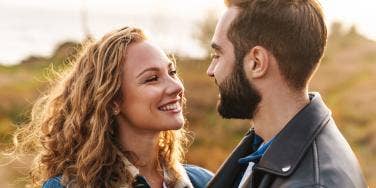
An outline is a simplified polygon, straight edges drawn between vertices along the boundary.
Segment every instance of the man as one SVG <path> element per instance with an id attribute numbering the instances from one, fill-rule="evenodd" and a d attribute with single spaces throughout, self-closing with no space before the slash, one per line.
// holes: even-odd
<path id="1" fill-rule="evenodd" d="M 213 188 L 222 187 L 226 188 L 235 187 L 335 187 L 341 188 L 352 187 L 366 187 L 366 183 L 359 166 L 358 162 L 349 145 L 337 128 L 329 110 L 326 106 L 318 93 L 308 93 L 308 87 L 311 78 L 318 66 L 326 44 L 327 32 L 321 8 L 318 2 L 313 0 L 226 0 L 227 9 L 219 21 L 212 40 L 213 58 L 207 72 L 209 76 L 214 78 L 219 88 L 220 98 L 218 105 L 218 111 L 223 118 L 253 119 L 253 127 L 221 167 L 208 186 Z"/>

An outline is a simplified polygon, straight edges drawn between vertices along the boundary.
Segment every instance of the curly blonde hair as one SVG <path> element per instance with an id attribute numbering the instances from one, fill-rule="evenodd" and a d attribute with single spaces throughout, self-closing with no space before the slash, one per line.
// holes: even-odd
<path id="1" fill-rule="evenodd" d="M 31 172 L 31 177 L 34 185 L 40 185 L 49 178 L 56 176 L 62 176 L 62 184 L 66 185 L 72 182 L 79 187 L 116 187 L 124 183 L 129 184 L 133 183 L 133 178 L 125 169 L 121 156 L 118 151 L 118 144 L 116 136 L 117 125 L 113 111 L 114 100 L 119 99 L 121 92 L 122 65 L 124 64 L 127 47 L 132 43 L 136 43 L 146 39 L 144 33 L 138 28 L 126 27 L 107 34 L 97 42 L 93 42 L 85 47 L 81 54 L 55 83 L 48 93 L 37 101 L 32 109 L 30 122 L 16 131 L 14 138 L 14 153 L 37 153 Z M 159 160 L 165 168 L 174 174 L 175 179 L 179 176 L 176 164 L 182 162 L 188 141 L 185 128 L 178 130 L 161 131 L 159 138 Z"/>

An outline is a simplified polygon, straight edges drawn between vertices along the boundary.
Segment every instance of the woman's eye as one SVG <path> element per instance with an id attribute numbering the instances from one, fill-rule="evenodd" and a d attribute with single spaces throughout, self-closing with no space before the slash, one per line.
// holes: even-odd
<path id="1" fill-rule="evenodd" d="M 156 76 L 153 76 L 149 78 L 146 80 L 145 79 L 145 83 L 151 82 L 158 81 L 158 76 L 154 75 Z"/>
<path id="2" fill-rule="evenodd" d="M 175 70 L 173 70 L 168 73 L 172 76 L 176 76 L 177 75 L 177 71 Z"/>

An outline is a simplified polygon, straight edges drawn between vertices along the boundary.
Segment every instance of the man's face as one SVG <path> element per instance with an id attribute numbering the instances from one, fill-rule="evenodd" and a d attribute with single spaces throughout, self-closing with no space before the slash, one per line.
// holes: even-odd
<path id="1" fill-rule="evenodd" d="M 212 42 L 213 53 L 212 57 L 213 57 L 211 64 L 208 68 L 207 73 L 210 77 L 214 77 L 217 85 L 219 86 L 220 97 L 218 105 L 218 111 L 223 118 L 252 119 L 259 103 L 261 101 L 261 97 L 256 89 L 252 85 L 247 78 L 244 71 L 243 62 L 243 57 L 236 58 L 234 52 L 234 47 L 227 37 L 228 28 L 239 12 L 236 8 L 230 7 L 223 15 L 219 21 L 215 30 Z"/>

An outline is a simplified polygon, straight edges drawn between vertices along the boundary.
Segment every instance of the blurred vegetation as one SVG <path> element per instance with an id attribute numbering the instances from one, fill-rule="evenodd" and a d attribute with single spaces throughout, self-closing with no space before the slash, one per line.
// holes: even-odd
<path id="1" fill-rule="evenodd" d="M 376 187 L 376 160 L 375 156 L 376 150 L 376 54 L 376 42 L 369 40 L 357 33 L 355 26 L 345 31 L 339 23 L 332 24 L 332 26 L 327 48 L 321 65 L 312 81 L 311 91 L 319 91 L 328 105 L 332 110 L 335 119 L 340 129 L 349 142 L 360 161 L 362 168 L 370 187 Z M 195 140 L 187 155 L 187 162 L 203 166 L 213 171 L 216 170 L 250 127 L 249 122 L 237 120 L 225 120 L 220 118 L 216 111 L 216 107 L 218 92 L 213 80 L 207 77 L 205 73 L 210 60 L 206 59 L 202 60 L 182 58 L 178 58 L 178 70 L 186 88 L 187 103 L 186 112 L 189 129 L 195 133 Z M 54 53 L 51 57 L 29 57 L 15 66 L 0 66 L 0 147 L 4 147 L 11 142 L 11 135 L 15 128 L 28 119 L 28 115 L 33 102 L 48 86 L 47 80 L 51 66 L 59 68 L 65 65 L 69 59 L 72 59 L 81 46 L 77 43 L 67 42 L 58 46 Z M 23 187 L 25 180 L 17 178 L 26 175 L 27 159 L 25 163 L 16 162 L 6 166 L 0 166 L 0 187 Z M 201 40 L 206 41 L 211 38 L 202 36 Z M 0 164 L 7 160 L 0 158 Z"/>
<path id="2" fill-rule="evenodd" d="M 215 30 L 216 25 L 218 18 L 218 16 L 214 10 L 208 10 L 207 13 L 201 22 L 197 23 L 197 27 L 192 37 L 198 41 L 200 45 L 205 51 L 206 58 L 209 58 L 211 54 L 211 40 Z"/>

